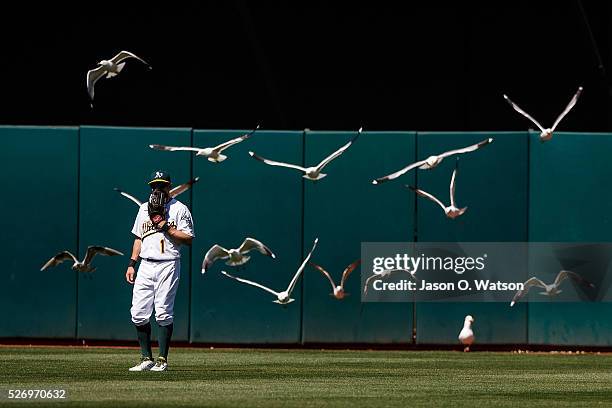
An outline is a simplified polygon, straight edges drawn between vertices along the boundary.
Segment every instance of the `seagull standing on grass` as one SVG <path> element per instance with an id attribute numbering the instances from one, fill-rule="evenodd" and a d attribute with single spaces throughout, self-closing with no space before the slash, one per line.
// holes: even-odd
<path id="1" fill-rule="evenodd" d="M 511 307 L 522 297 L 527 294 L 532 286 L 540 287 L 544 289 L 544 292 L 538 292 L 542 295 L 554 297 L 563 291 L 558 288 L 562 282 L 568 278 L 570 278 L 583 285 L 593 288 L 595 287 L 594 285 L 583 278 L 575 272 L 565 270 L 561 270 L 556 277 L 555 281 L 551 284 L 546 284 L 536 277 L 532 277 L 525 282 L 522 290 L 519 290 L 515 295 L 510 304 Z"/>
<path id="2" fill-rule="evenodd" d="M 295 287 L 296 284 L 317 245 L 318 241 L 318 237 L 314 242 L 313 246 L 311 250 L 303 261 L 288 286 L 285 290 L 281 292 L 277 292 L 265 286 L 255 282 L 233 276 L 223 270 L 221 273 L 230 278 L 246 284 L 254 286 L 264 290 L 276 296 L 277 299 L 273 302 L 280 304 L 285 305 L 294 301 L 290 296 Z"/>
<path id="3" fill-rule="evenodd" d="M 318 265 L 310 261 L 310 265 L 311 265 L 322 273 L 329 281 L 332 287 L 333 292 L 331 295 L 335 297 L 336 299 L 340 300 L 349 295 L 345 293 L 344 287 L 345 283 L 349 276 L 362 260 L 358 259 L 348 266 L 345 269 L 342 274 L 340 285 L 336 286 L 331 276 L 325 269 Z"/>
<path id="4" fill-rule="evenodd" d="M 429 156 L 428 158 L 411 164 L 396 172 L 386 176 L 373 180 L 371 184 L 379 184 L 396 178 L 415 168 L 424 169 L 431 169 L 439 165 L 444 158 L 458 154 L 462 154 L 475 151 L 493 142 L 493 138 L 488 138 L 476 144 L 463 148 L 452 150 L 436 155 Z"/>
<path id="5" fill-rule="evenodd" d="M 354 138 L 324 159 L 316 166 L 306 168 L 301 166 L 266 159 L 256 154 L 252 151 L 248 151 L 250 156 L 268 165 L 290 168 L 298 170 L 304 173 L 303 177 L 309 180 L 316 181 L 323 178 L 328 174 L 321 173 L 324 167 L 342 154 L 352 145 L 362 132 L 362 128 L 359 128 L 358 133 Z"/>
<path id="6" fill-rule="evenodd" d="M 167 145 L 153 144 L 149 145 L 150 149 L 165 151 L 187 151 L 196 152 L 196 156 L 202 156 L 207 158 L 209 162 L 219 163 L 227 159 L 226 155 L 221 154 L 221 152 L 228 148 L 249 138 L 261 127 L 258 124 L 255 129 L 241 136 L 222 143 L 216 146 L 204 148 L 190 147 L 166 146 Z"/>
<path id="7" fill-rule="evenodd" d="M 539 128 L 541 132 L 539 136 L 541 142 L 547 141 L 551 139 L 556 128 L 560 122 L 569 112 L 573 108 L 577 101 L 583 89 L 582 87 L 579 87 L 577 91 L 568 104 L 565 109 L 557 118 L 552 127 L 546 129 L 530 115 L 509 99 L 507 95 L 503 95 L 505 100 L 510 104 L 512 108 L 535 124 Z"/>
<path id="8" fill-rule="evenodd" d="M 458 336 L 459 341 L 465 346 L 464 352 L 469 352 L 469 347 L 473 344 L 475 337 L 472 328 L 472 324 L 474 323 L 474 319 L 471 315 L 467 315 L 464 321 L 464 325 Z"/>
<path id="9" fill-rule="evenodd" d="M 88 71 L 86 78 L 87 89 L 91 100 L 91 105 L 93 108 L 94 92 L 94 88 L 97 81 L 105 75 L 108 79 L 116 76 L 121 72 L 125 65 L 125 60 L 132 58 L 144 63 L 148 69 L 152 69 L 150 65 L 144 60 L 132 53 L 127 51 L 121 51 L 111 59 L 107 60 L 102 60 L 99 62 L 97 67 Z"/>
<path id="10" fill-rule="evenodd" d="M 79 272 L 93 272 L 97 269 L 90 265 L 93 259 L 96 254 L 111 256 L 124 255 L 120 252 L 111 248 L 100 246 L 89 246 L 86 252 L 85 258 L 81 263 L 70 251 L 63 251 L 57 254 L 44 264 L 40 271 L 42 271 L 50 267 L 53 267 L 61 263 L 65 260 L 72 260 L 73 262 L 72 269 Z"/>
<path id="11" fill-rule="evenodd" d="M 454 219 L 465 213 L 468 207 L 459 208 L 456 206 L 455 197 L 455 191 L 456 177 L 458 170 L 458 160 L 456 166 L 452 174 L 450 185 L 450 206 L 445 206 L 441 201 L 431 194 L 425 191 L 416 188 L 412 186 L 407 185 L 405 186 L 417 193 L 417 194 L 427 198 L 436 203 L 443 209 L 445 213 L 448 218 Z"/>
<path id="12" fill-rule="evenodd" d="M 274 259 L 276 258 L 275 254 L 266 246 L 261 242 L 253 238 L 247 237 L 238 249 L 226 249 L 217 244 L 213 245 L 206 254 L 202 264 L 201 271 L 203 275 L 213 263 L 218 259 L 228 259 L 225 265 L 234 266 L 244 265 L 251 257 L 245 254 L 254 249 L 265 255 L 269 256 Z"/>
<path id="13" fill-rule="evenodd" d="M 170 190 L 169 194 L 171 198 L 173 198 L 184 192 L 188 190 L 191 186 L 199 181 L 199 177 L 196 177 L 188 182 L 187 182 L 175 187 Z M 116 191 L 124 197 L 130 200 L 140 207 L 144 203 L 139 200 L 132 195 L 119 189 L 120 188 L 114 188 L 115 192 Z"/>

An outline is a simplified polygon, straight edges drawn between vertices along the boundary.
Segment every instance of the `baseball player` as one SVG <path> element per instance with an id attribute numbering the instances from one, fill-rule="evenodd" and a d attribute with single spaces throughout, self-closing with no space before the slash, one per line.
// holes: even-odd
<path id="1" fill-rule="evenodd" d="M 128 370 L 132 371 L 163 371 L 167 369 L 167 357 L 173 328 L 174 304 L 180 276 L 180 254 L 179 249 L 181 245 L 191 245 L 194 235 L 192 217 L 188 208 L 174 198 L 170 198 L 171 179 L 169 174 L 163 171 L 155 171 L 148 183 L 152 190 L 149 201 L 140 206 L 132 231 L 135 236 L 131 258 L 125 277 L 128 282 L 134 285 L 131 312 L 131 318 L 136 328 L 138 339 L 141 349 L 141 362 Z M 154 308 L 155 317 L 159 327 L 159 357 L 153 362 L 151 346 L 151 326 L 149 320 Z M 134 268 L 140 259 L 137 275 Z"/>

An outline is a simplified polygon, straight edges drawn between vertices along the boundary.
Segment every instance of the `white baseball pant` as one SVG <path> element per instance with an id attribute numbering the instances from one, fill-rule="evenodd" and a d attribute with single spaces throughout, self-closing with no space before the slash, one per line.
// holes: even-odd
<path id="1" fill-rule="evenodd" d="M 142 260 L 138 270 L 134 284 L 131 311 L 131 318 L 133 323 L 138 326 L 148 323 L 154 307 L 155 309 L 155 318 L 159 325 L 165 326 L 173 323 L 174 313 L 174 303 L 179 283 L 180 273 L 180 259 L 154 262 L 152 261 Z"/>

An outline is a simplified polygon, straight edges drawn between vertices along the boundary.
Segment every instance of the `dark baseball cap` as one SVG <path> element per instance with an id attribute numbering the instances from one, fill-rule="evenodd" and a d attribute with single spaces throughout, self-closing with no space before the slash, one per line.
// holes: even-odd
<path id="1" fill-rule="evenodd" d="M 166 183 L 171 184 L 171 179 L 170 174 L 166 172 L 161 170 L 157 170 L 152 173 L 150 179 L 148 183 L 149 185 L 153 183 Z"/>

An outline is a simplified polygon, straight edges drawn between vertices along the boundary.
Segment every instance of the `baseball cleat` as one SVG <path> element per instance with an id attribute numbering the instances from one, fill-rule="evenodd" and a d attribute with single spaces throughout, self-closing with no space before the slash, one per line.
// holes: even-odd
<path id="1" fill-rule="evenodd" d="M 151 358 L 147 357 L 143 357 L 140 363 L 133 367 L 129 368 L 129 371 L 148 371 L 152 369 L 155 365 Z"/>
<path id="2" fill-rule="evenodd" d="M 167 360 L 163 357 L 158 357 L 156 362 L 154 366 L 149 369 L 152 371 L 163 371 L 167 370 L 168 364 L 167 365 Z"/>

